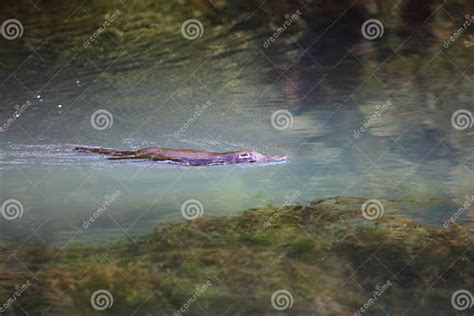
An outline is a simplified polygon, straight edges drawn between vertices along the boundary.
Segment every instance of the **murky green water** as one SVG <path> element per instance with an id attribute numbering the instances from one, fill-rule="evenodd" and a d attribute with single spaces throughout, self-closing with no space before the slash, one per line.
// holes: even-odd
<path id="1" fill-rule="evenodd" d="M 396 200 L 400 202 L 400 211 L 428 223 L 442 224 L 473 191 L 473 128 L 458 130 L 452 127 L 451 116 L 458 109 L 473 110 L 474 85 L 472 73 L 473 49 L 466 34 L 446 50 L 442 46 L 443 41 L 458 25 L 436 10 L 430 27 L 410 32 L 393 16 L 387 14 L 385 36 L 377 41 L 367 41 L 348 21 L 340 20 L 334 25 L 312 25 L 308 8 L 300 8 L 307 22 L 297 21 L 267 49 L 262 44 L 282 22 L 280 14 L 273 18 L 259 9 L 255 15 L 217 15 L 198 9 L 193 16 L 203 22 L 203 36 L 189 41 L 181 35 L 181 24 L 191 16 L 182 7 L 164 2 L 132 2 L 126 6 L 89 1 L 81 7 L 45 6 L 39 15 L 32 6 L 16 7 L 7 5 L 2 18 L 13 14 L 25 25 L 22 39 L 0 42 L 1 123 L 12 122 L 0 136 L 1 201 L 16 199 L 23 205 L 23 216 L 10 221 L 0 220 L 0 239 L 37 240 L 44 242 L 101 241 L 144 234 L 163 221 L 182 218 L 181 204 L 188 199 L 197 199 L 202 203 L 205 215 L 228 215 L 255 206 L 301 202 L 337 195 Z M 110 162 L 101 157 L 71 152 L 75 145 L 127 148 L 162 146 L 217 150 L 253 149 L 265 153 L 290 155 L 289 163 L 273 165 L 234 166 L 189 168 L 142 162 Z M 103 130 L 94 129 L 90 118 L 96 110 L 107 110 L 113 115 L 113 125 Z M 292 115 L 292 126 L 279 131 L 272 124 L 272 115 L 283 108 Z M 99 218 L 86 229 L 78 230 L 117 190 L 119 195 Z M 353 135 L 376 114 L 377 107 L 383 110 L 379 118 L 357 138 Z M 105 21 L 109 23 L 92 44 L 86 42 Z M 15 105 L 24 105 L 22 113 L 15 118 Z M 196 116 L 196 110 L 204 104 L 210 105 Z"/>

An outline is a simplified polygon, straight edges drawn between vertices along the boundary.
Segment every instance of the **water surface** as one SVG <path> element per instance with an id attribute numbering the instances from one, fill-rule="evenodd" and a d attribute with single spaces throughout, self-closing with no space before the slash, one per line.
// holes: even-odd
<path id="1" fill-rule="evenodd" d="M 422 32 L 408 31 L 394 18 L 385 19 L 386 33 L 381 40 L 369 41 L 360 36 L 360 30 L 344 19 L 330 27 L 317 28 L 308 21 L 300 20 L 267 49 L 262 44 L 282 22 L 278 17 L 271 21 L 261 15 L 231 18 L 223 23 L 204 13 L 200 19 L 204 26 L 203 36 L 194 40 L 184 39 L 180 31 L 181 23 L 189 17 L 175 5 L 170 10 L 164 1 L 159 7 L 146 2 L 147 10 L 139 10 L 140 4 L 118 5 L 90 4 L 76 11 L 56 6 L 37 16 L 22 9 L 16 13 L 26 29 L 21 40 L 1 42 L 1 123 L 14 120 L 0 136 L 1 200 L 16 199 L 24 206 L 23 216 L 12 221 L 0 221 L 0 238 L 6 240 L 33 240 L 63 243 L 82 240 L 95 242 L 142 235 L 164 221 L 182 219 L 181 204 L 191 198 L 202 202 L 205 215 L 232 215 L 249 208 L 272 203 L 277 205 L 305 202 L 328 196 L 355 196 L 400 202 L 400 211 L 427 223 L 442 224 L 473 192 L 473 129 L 458 130 L 452 127 L 451 116 L 458 109 L 473 110 L 472 47 L 465 45 L 468 35 L 447 49 L 442 48 L 443 36 L 457 29 L 454 21 L 450 27 L 442 23 L 446 17 L 436 10 L 432 23 Z M 286 164 L 241 166 L 183 167 L 136 161 L 107 161 L 103 157 L 72 152 L 76 145 L 112 147 L 133 149 L 155 146 L 190 148 L 216 151 L 248 148 L 270 154 L 286 154 L 291 157 Z M 113 115 L 113 125 L 99 131 L 91 123 L 91 116 L 98 110 L 107 110 Z M 120 195 L 88 229 L 81 229 L 85 220 L 95 213 L 115 191 Z M 272 113 L 286 109 L 291 115 L 291 126 L 281 130 L 272 125 Z M 92 45 L 83 44 L 117 9 L 121 12 Z M 354 136 L 383 104 L 388 104 L 378 119 L 358 137 Z M 19 117 L 15 117 L 15 105 L 27 107 Z M 301 8 L 303 16 L 312 14 L 308 8 Z"/>

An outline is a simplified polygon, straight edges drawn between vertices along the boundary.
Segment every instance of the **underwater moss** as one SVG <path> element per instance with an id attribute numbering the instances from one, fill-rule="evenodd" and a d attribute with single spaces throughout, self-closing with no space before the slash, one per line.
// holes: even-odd
<path id="1" fill-rule="evenodd" d="M 366 305 L 368 314 L 380 314 L 384 309 L 395 314 L 411 306 L 412 311 L 429 314 L 452 313 L 450 295 L 461 287 L 472 287 L 474 280 L 472 233 L 460 224 L 449 230 L 438 227 L 424 225 L 397 214 L 395 202 L 387 201 L 384 216 L 374 222 L 366 220 L 359 211 L 364 199 L 336 197 L 301 205 L 252 209 L 231 218 L 206 217 L 193 221 L 171 223 L 157 227 L 154 232 L 135 241 L 126 240 L 110 245 L 87 245 L 75 244 L 63 249 L 49 246 L 30 244 L 20 246 L 13 243 L 3 245 L 2 252 L 0 300 L 6 302 L 18 286 L 30 280 L 32 285 L 6 311 L 7 315 L 23 310 L 33 314 L 46 310 L 53 314 L 73 313 L 145 314 L 160 311 L 160 315 L 179 315 L 183 311 L 191 315 L 230 314 L 251 314 L 268 315 L 278 313 L 271 305 L 272 293 L 283 288 L 292 294 L 293 306 L 282 313 L 303 314 L 315 312 L 319 315 L 353 314 Z M 114 303 L 110 308 L 99 312 L 90 305 L 91 295 L 100 288 L 112 293 Z M 390 281 L 390 287 L 374 300 L 375 289 Z M 271 225 L 265 224 L 272 215 L 274 219 Z"/>

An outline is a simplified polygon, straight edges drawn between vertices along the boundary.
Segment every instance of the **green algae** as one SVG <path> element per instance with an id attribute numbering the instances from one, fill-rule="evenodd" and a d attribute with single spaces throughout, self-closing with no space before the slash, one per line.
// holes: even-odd
<path id="1" fill-rule="evenodd" d="M 305 205 L 252 209 L 230 218 L 206 217 L 193 221 L 171 223 L 157 227 L 154 232 L 137 240 L 124 240 L 111 244 L 93 246 L 74 244 L 61 248 L 49 246 L 5 244 L 2 249 L 0 300 L 5 302 L 18 285 L 30 280 L 32 285 L 6 313 L 22 310 L 32 314 L 47 310 L 51 314 L 75 313 L 98 314 L 91 306 L 90 297 L 97 289 L 106 289 L 113 295 L 114 305 L 101 313 L 120 314 L 147 314 L 172 315 L 192 296 L 198 286 L 209 282 L 210 286 L 185 311 L 191 315 L 238 314 L 277 314 L 271 303 L 272 292 L 283 288 L 291 292 L 295 303 L 282 314 L 308 314 L 314 311 L 319 315 L 352 314 L 371 298 L 376 288 L 389 280 L 392 285 L 368 310 L 368 314 L 379 314 L 385 309 L 396 315 L 410 306 L 412 312 L 452 314 L 450 295 L 459 288 L 471 288 L 474 282 L 474 251 L 471 247 L 473 235 L 465 226 L 455 226 L 451 230 L 421 224 L 396 214 L 396 202 L 384 201 L 385 211 L 383 216 L 372 222 L 362 217 L 360 209 L 365 199 L 338 197 L 317 201 Z M 266 224 L 269 218 L 274 218 L 270 225 Z"/>

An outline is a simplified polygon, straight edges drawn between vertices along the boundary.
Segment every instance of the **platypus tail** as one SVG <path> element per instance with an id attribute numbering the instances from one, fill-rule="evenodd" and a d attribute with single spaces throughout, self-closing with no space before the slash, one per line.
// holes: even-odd
<path id="1" fill-rule="evenodd" d="M 133 158 L 136 153 L 136 151 L 124 150 L 107 148 L 95 147 L 75 147 L 74 150 L 76 151 L 88 153 L 94 153 L 108 155 L 122 157 L 127 157 Z"/>

